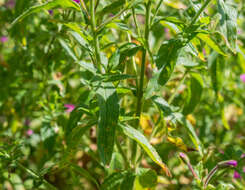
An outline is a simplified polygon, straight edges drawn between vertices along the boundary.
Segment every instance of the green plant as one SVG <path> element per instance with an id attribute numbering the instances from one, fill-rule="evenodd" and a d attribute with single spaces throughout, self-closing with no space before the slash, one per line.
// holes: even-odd
<path id="1" fill-rule="evenodd" d="M 231 102 L 242 108 L 242 87 L 236 88 L 225 79 L 231 71 L 240 75 L 239 69 L 232 67 L 230 63 L 235 60 L 245 73 L 243 46 L 237 44 L 237 16 L 243 17 L 244 6 L 242 1 L 205 0 L 199 1 L 127 0 L 108 1 L 104 0 L 61 0 L 41 1 L 36 5 L 26 8 L 25 0 L 17 2 L 15 13 L 12 17 L 16 19 L 9 26 L 9 31 L 14 42 L 16 52 L 8 53 L 9 60 L 13 59 L 11 70 L 16 70 L 22 74 L 6 71 L 1 71 L 1 77 L 8 85 L 9 96 L 0 98 L 0 108 L 6 116 L 2 131 L 2 138 L 6 137 L 6 125 L 13 129 L 9 138 L 16 139 L 15 143 L 3 144 L 1 149 L 2 166 L 22 170 L 33 179 L 31 188 L 68 189 L 156 189 L 182 189 L 183 184 L 174 181 L 177 175 L 172 168 L 181 162 L 175 155 L 180 150 L 190 154 L 192 160 L 197 166 L 193 169 L 187 156 L 182 156 L 195 179 L 188 182 L 188 189 L 213 189 L 212 185 L 207 186 L 219 166 L 223 169 L 231 168 L 223 160 L 239 160 L 243 147 L 239 145 L 237 154 L 222 157 L 208 145 L 211 141 L 217 148 L 228 149 L 226 142 L 217 139 L 225 138 L 225 134 L 235 135 L 230 131 L 234 123 L 226 117 L 227 104 Z M 23 130 L 17 122 L 29 115 L 39 121 L 33 128 L 39 135 L 34 139 L 20 141 Z M 16 151 L 20 147 L 24 148 L 33 147 L 38 155 L 33 156 L 39 163 L 31 170 L 26 162 L 22 163 L 23 151 Z M 220 189 L 233 189 L 229 180 L 218 184 Z M 217 168 L 209 175 L 204 175 L 206 168 L 210 170 L 217 163 Z M 16 102 L 20 104 L 11 112 L 5 111 Z M 221 127 L 214 131 L 214 137 L 208 130 L 217 125 Z M 18 65 L 18 61 L 23 55 L 24 65 Z M 213 182 L 217 183 L 222 179 L 222 174 Z M 64 106 L 68 108 L 66 113 L 63 106 L 67 102 L 74 102 Z M 230 145 L 233 138 L 226 137 Z M 243 118 L 240 118 L 238 126 L 242 125 Z M 12 88 L 16 88 L 16 92 L 11 93 Z M 56 174 L 58 181 L 52 180 Z M 236 184 L 239 188 L 245 184 Z M 235 74 L 229 78 L 235 79 Z M 242 169 L 239 165 L 240 174 Z M 86 180 L 85 184 L 81 178 Z M 229 90 L 234 87 L 234 91 Z"/>

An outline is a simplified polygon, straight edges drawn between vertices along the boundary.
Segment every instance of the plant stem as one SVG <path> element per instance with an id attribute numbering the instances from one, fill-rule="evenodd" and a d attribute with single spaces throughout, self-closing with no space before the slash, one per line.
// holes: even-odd
<path id="1" fill-rule="evenodd" d="M 17 161 L 14 163 L 21 169 L 27 173 L 35 179 L 37 180 L 41 180 L 46 187 L 51 190 L 57 190 L 57 188 L 41 177 L 31 170 L 27 168 Z"/>
<path id="2" fill-rule="evenodd" d="M 204 188 L 205 190 L 209 182 L 212 177 L 216 172 L 218 169 L 218 165 L 216 165 L 210 172 L 207 177 L 204 183 Z"/>
<path id="3" fill-rule="evenodd" d="M 138 128 L 140 120 L 141 111 L 142 111 L 143 98 L 143 94 L 144 78 L 145 73 L 146 59 L 147 49 L 149 37 L 150 18 L 151 8 L 151 1 L 148 1 L 147 5 L 146 3 L 145 6 L 146 10 L 145 27 L 144 43 L 145 46 L 142 53 L 141 67 L 139 83 L 139 87 L 137 89 L 137 99 L 136 116 L 140 118 L 136 121 L 135 129 L 136 128 Z M 137 147 L 137 143 L 135 142 L 133 142 L 132 147 L 132 154 L 131 156 L 132 162 L 136 167 L 136 162 L 135 164 L 136 159 Z"/>
<path id="4" fill-rule="evenodd" d="M 152 26 L 153 23 L 152 23 L 157 15 L 159 11 L 161 5 L 163 1 L 164 0 L 160 0 L 157 5 L 156 9 L 151 21 L 151 28 Z"/>
<path id="5" fill-rule="evenodd" d="M 145 41 L 145 46 L 146 46 L 143 51 L 142 56 L 141 68 L 140 75 L 139 89 L 137 89 L 137 94 L 138 98 L 137 103 L 136 116 L 139 117 L 140 117 L 142 108 L 143 91 L 144 79 L 146 63 L 146 57 L 148 44 L 149 36 L 150 17 L 151 7 L 151 1 L 150 1 L 146 4 L 146 8 L 145 31 L 144 39 Z"/>
<path id="6" fill-rule="evenodd" d="M 125 7 L 115 15 L 111 17 L 110 17 L 107 19 L 99 26 L 98 27 L 96 31 L 98 32 L 105 26 L 111 22 L 115 19 L 119 17 L 121 15 L 127 10 L 131 7 L 130 6 L 133 2 L 132 3 L 128 5 Z"/>
<path id="7" fill-rule="evenodd" d="M 130 167 L 127 156 L 125 155 L 124 151 L 123 151 L 121 146 L 117 138 L 116 140 L 116 145 L 118 150 L 122 156 L 124 160 L 126 170 L 127 169 L 131 168 Z"/>
<path id="8" fill-rule="evenodd" d="M 176 88 L 175 89 L 174 93 L 171 95 L 168 101 L 168 104 L 171 104 L 175 97 L 178 92 L 178 91 L 180 87 L 184 82 L 186 78 L 186 76 L 188 72 L 189 71 L 186 71 L 183 76 L 183 77 Z"/>
<path id="9" fill-rule="evenodd" d="M 99 49 L 99 43 L 98 36 L 96 30 L 96 26 L 95 9 L 95 0 L 91 0 L 90 3 L 90 12 L 91 20 L 91 24 L 93 35 L 93 40 L 95 52 L 96 62 L 97 67 L 101 73 L 101 60 L 99 51 L 100 47 Z"/>
<path id="10" fill-rule="evenodd" d="M 195 25 L 195 23 L 201 14 L 212 0 L 206 0 L 202 6 L 192 20 L 190 24 L 191 27 L 194 23 Z"/>

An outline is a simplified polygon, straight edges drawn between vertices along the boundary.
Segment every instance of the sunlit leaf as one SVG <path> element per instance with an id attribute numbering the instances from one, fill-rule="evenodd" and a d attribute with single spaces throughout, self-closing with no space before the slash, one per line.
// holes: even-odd
<path id="1" fill-rule="evenodd" d="M 158 154 L 155 149 L 149 142 L 146 137 L 137 130 L 127 125 L 120 125 L 122 129 L 125 134 L 126 135 L 137 142 L 145 151 L 152 160 L 162 168 L 165 172 L 167 176 L 171 176 L 171 174 L 169 170 L 165 164 L 163 163 L 161 158 Z"/>

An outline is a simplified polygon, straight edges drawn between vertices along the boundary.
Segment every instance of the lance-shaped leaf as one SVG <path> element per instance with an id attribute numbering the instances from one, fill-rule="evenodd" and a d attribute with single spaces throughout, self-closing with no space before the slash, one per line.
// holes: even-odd
<path id="1" fill-rule="evenodd" d="M 197 73 L 192 73 L 191 76 L 190 84 L 188 90 L 188 97 L 185 105 L 183 111 L 184 114 L 186 115 L 194 111 L 194 110 L 196 106 L 200 101 L 202 93 L 203 87 L 203 81 L 201 75 Z"/>
<path id="2" fill-rule="evenodd" d="M 208 60 L 208 64 L 210 71 L 212 83 L 213 88 L 216 93 L 217 94 L 219 90 L 220 90 L 222 86 L 223 76 L 223 70 L 224 66 L 222 65 L 225 63 L 221 63 L 221 62 L 217 53 L 216 52 L 212 52 L 209 57 Z"/>
<path id="3" fill-rule="evenodd" d="M 157 96 L 153 96 L 152 99 L 152 100 L 162 111 L 165 117 L 169 117 L 172 122 L 177 122 L 184 126 L 188 132 L 189 135 L 193 143 L 199 152 L 202 157 L 203 154 L 203 150 L 202 145 L 191 123 L 187 120 L 186 119 L 181 113 L 177 113 L 173 112 L 171 108 L 167 102 L 162 98 Z"/>
<path id="4" fill-rule="evenodd" d="M 125 171 L 122 171 L 124 172 L 117 172 L 113 173 L 107 177 L 105 179 L 100 188 L 102 190 L 113 190 L 118 189 L 124 178 L 127 174 L 129 172 Z"/>
<path id="5" fill-rule="evenodd" d="M 169 170 L 165 164 L 163 163 L 161 158 L 155 149 L 149 142 L 145 136 L 137 130 L 127 125 L 122 124 L 120 125 L 125 135 L 126 135 L 130 138 L 134 140 L 143 148 L 150 158 L 164 170 L 167 176 L 171 176 L 171 174 Z"/>
<path id="6" fill-rule="evenodd" d="M 170 40 L 162 44 L 157 54 L 156 59 L 156 65 L 159 70 L 160 70 L 160 74 L 158 79 L 158 83 L 161 85 L 163 85 L 168 81 L 172 74 L 176 64 L 176 60 L 178 56 L 179 50 L 182 46 L 182 45 L 181 41 L 177 39 L 178 40 Z"/>
<path id="7" fill-rule="evenodd" d="M 126 0 L 118 0 L 114 1 L 106 6 L 98 13 L 100 15 L 98 16 L 103 16 L 108 13 L 112 13 L 113 11 L 117 11 L 124 5 L 125 1 Z"/>
<path id="8" fill-rule="evenodd" d="M 198 32 L 197 37 L 203 41 L 204 42 L 210 47 L 218 53 L 224 56 L 226 56 L 225 52 L 220 48 L 219 44 L 214 41 L 210 35 L 210 34 L 203 33 L 199 33 Z"/>
<path id="9" fill-rule="evenodd" d="M 75 61 L 78 61 L 78 59 L 73 52 L 69 46 L 63 39 L 59 39 L 59 41 L 61 45 L 65 50 L 70 57 Z"/>
<path id="10" fill-rule="evenodd" d="M 221 18 L 219 23 L 221 32 L 224 36 L 226 40 L 228 47 L 235 53 L 236 53 L 236 49 L 237 31 L 237 10 L 232 5 L 227 2 L 225 2 L 222 0 L 218 0 L 218 11 L 221 15 Z"/>
<path id="11" fill-rule="evenodd" d="M 80 11 L 80 8 L 78 4 L 71 0 L 54 0 L 40 5 L 36 5 L 28 9 L 14 20 L 12 23 L 12 26 L 24 19 L 26 17 L 32 14 L 39 12 L 43 10 L 48 10 L 59 7 L 64 8 L 74 8 L 79 11 Z"/>
<path id="12" fill-rule="evenodd" d="M 117 125 L 119 114 L 119 106 L 118 102 L 119 102 L 116 90 L 111 82 L 107 82 L 109 83 L 101 83 L 98 89 L 97 90 L 97 95 L 99 102 L 99 106 L 100 110 L 99 115 L 98 136 L 98 142 L 97 142 L 99 154 L 103 163 L 107 164 L 110 162 L 112 155 L 114 145 L 115 131 Z"/>
<path id="13" fill-rule="evenodd" d="M 83 176 L 90 181 L 95 184 L 98 189 L 99 189 L 99 185 L 97 181 L 88 171 L 81 167 L 71 163 L 71 167 L 74 171 Z"/>

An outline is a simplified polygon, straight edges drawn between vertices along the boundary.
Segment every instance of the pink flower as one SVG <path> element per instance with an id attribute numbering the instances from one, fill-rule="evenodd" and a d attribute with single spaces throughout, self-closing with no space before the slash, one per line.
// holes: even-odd
<path id="1" fill-rule="evenodd" d="M 232 166 L 236 167 L 237 165 L 237 161 L 235 160 L 231 160 L 227 162 L 226 163 L 226 164 Z"/>
<path id="2" fill-rule="evenodd" d="M 33 130 L 29 129 L 26 131 L 27 136 L 31 136 L 33 134 Z"/>
<path id="3" fill-rule="evenodd" d="M 66 112 L 70 113 L 71 112 L 75 109 L 75 105 L 71 104 L 65 104 L 64 106 L 66 109 L 67 107 Z"/>
<path id="4" fill-rule="evenodd" d="M 73 0 L 74 2 L 79 3 L 80 3 L 80 0 Z"/>
<path id="5" fill-rule="evenodd" d="M 48 10 L 49 14 L 52 15 L 53 15 L 53 10 Z"/>
<path id="6" fill-rule="evenodd" d="M 8 41 L 8 37 L 6 36 L 2 36 L 0 39 L 1 42 L 4 43 Z"/>
<path id="7" fill-rule="evenodd" d="M 241 178 L 240 174 L 236 171 L 234 171 L 234 173 L 233 178 L 237 179 Z"/>
<path id="8" fill-rule="evenodd" d="M 245 74 L 243 74 L 241 75 L 240 76 L 241 81 L 245 83 Z"/>
<path id="9" fill-rule="evenodd" d="M 8 0 L 5 4 L 6 7 L 10 9 L 13 9 L 15 6 L 15 0 Z"/>

